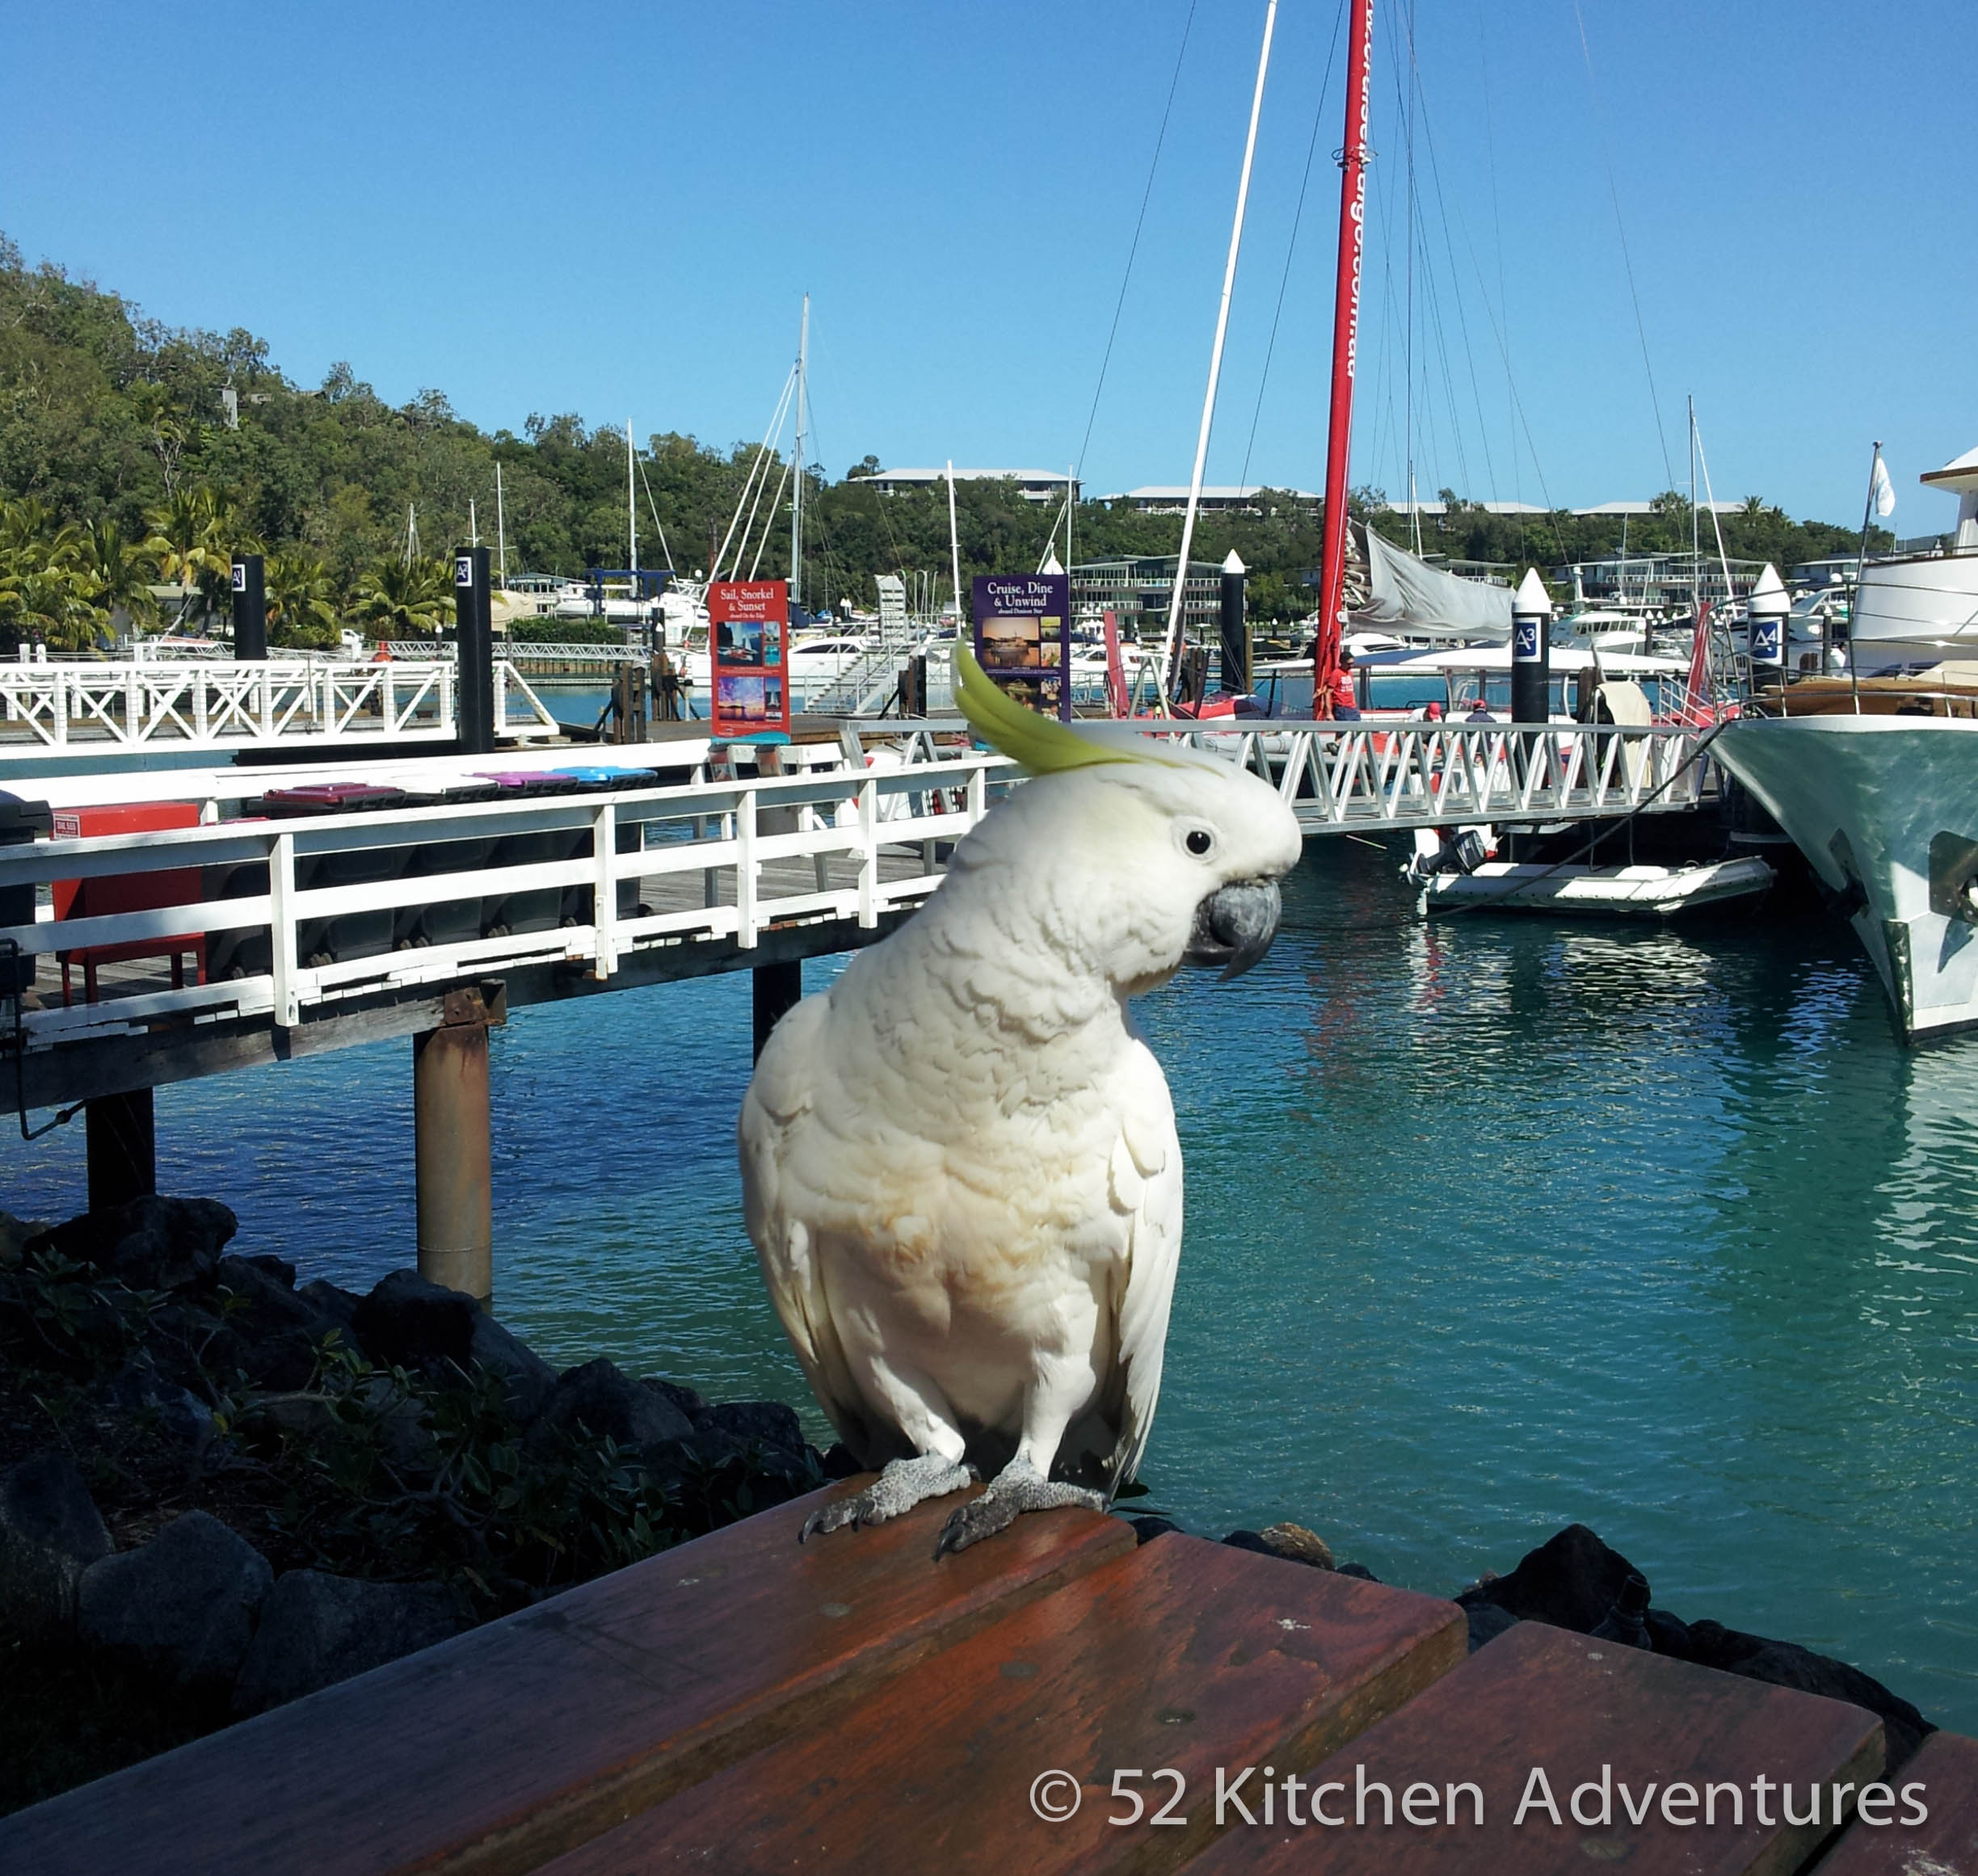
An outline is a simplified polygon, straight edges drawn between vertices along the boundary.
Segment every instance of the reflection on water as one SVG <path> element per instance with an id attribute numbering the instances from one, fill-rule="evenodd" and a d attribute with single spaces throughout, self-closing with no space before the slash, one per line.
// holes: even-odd
<path id="1" fill-rule="evenodd" d="M 1576 1517 L 1591 1524 L 1650 1572 L 1660 1603 L 1837 1652 L 1888 1680 L 1942 1721 L 1978 1730 L 1978 1566 L 1970 1478 L 1978 1331 L 1978 1038 L 1906 1053 L 1895 1044 L 1874 978 L 1841 923 L 1724 921 L 1672 931 L 1502 918 L 1420 923 L 1386 856 L 1345 841 L 1319 846 L 1287 891 L 1285 931 L 1265 964 L 1233 987 L 1194 975 L 1146 1002 L 1141 1016 L 1173 1084 L 1189 1167 L 1189 1227 L 1161 1409 L 1147 1470 L 1156 1504 L 1209 1533 L 1294 1516 L 1389 1579 L 1446 1592 Z M 742 1229 L 730 1133 L 748 1069 L 749 986 L 739 976 L 519 1013 L 494 1041 L 499 1303 L 520 1330 L 564 1360 L 603 1352 L 726 1393 L 804 1394 L 761 1291 Z M 160 1157 L 168 1188 L 223 1195 L 242 1213 L 244 1239 L 355 1286 L 409 1258 L 411 1235 L 409 1046 L 400 1043 L 159 1093 Z M 6 1152 L 8 1209 L 47 1216 L 81 1203 L 81 1129 Z"/>

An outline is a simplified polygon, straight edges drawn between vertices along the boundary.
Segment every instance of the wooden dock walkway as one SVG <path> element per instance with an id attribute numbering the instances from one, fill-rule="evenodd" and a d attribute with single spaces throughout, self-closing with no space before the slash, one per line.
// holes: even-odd
<path id="1" fill-rule="evenodd" d="M 0 1822 L 0 1870 L 10 1876 L 625 1876 L 663 1869 L 961 1876 L 968 1872 L 1562 1872 L 1622 1862 L 1634 1875 L 1792 1876 L 1824 1853 L 1821 1876 L 1969 1876 L 1978 1869 L 1978 1742 L 1938 1733 L 1895 1779 L 1925 1787 L 1924 1823 L 1850 1822 L 1855 1796 L 1883 1770 L 1882 1725 L 1863 1710 L 1527 1622 L 1467 1655 L 1466 1619 L 1453 1603 L 1169 1533 L 1139 1548 L 1125 1522 L 1078 1511 L 1035 1516 L 962 1555 L 932 1561 L 945 1501 L 886 1527 L 795 1542 L 814 1497 L 772 1511 Z M 1559 1819 L 1528 1804 L 1533 1769 L 1542 1770 Z"/>

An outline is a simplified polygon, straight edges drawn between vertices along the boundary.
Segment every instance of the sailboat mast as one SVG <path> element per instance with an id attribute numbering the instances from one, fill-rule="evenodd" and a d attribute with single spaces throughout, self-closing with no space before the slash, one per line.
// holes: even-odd
<path id="1" fill-rule="evenodd" d="M 1690 506 L 1691 525 L 1692 604 L 1693 616 L 1701 618 L 1700 540 L 1696 501 L 1698 442 L 1693 393 L 1688 396 L 1687 405 L 1690 454 Z M 1726 602 L 1732 597 L 1727 590 Z"/>
<path id="2" fill-rule="evenodd" d="M 793 486 L 789 603 L 793 610 L 802 603 L 802 520 L 806 413 L 806 388 L 809 299 L 807 292 L 803 297 L 796 383 L 796 423 L 793 459 Z"/>
<path id="3" fill-rule="evenodd" d="M 498 458 L 495 464 L 498 530 L 498 557 L 500 577 L 505 586 L 506 568 L 505 530 L 505 515 L 503 503 L 501 464 Z"/>
<path id="4" fill-rule="evenodd" d="M 1343 621 L 1347 519 L 1347 483 L 1363 246 L 1374 0 L 1353 0 L 1346 91 L 1345 132 L 1340 159 L 1342 178 L 1333 337 L 1319 622 L 1315 644 L 1315 716 L 1330 713 L 1330 690 L 1337 670 Z"/>
<path id="5" fill-rule="evenodd" d="M 1169 617 L 1158 671 L 1156 708 L 1166 710 L 1171 673 L 1184 646 L 1185 622 L 1185 591 L 1190 551 L 1199 508 L 1234 284 L 1246 216 L 1248 196 L 1273 36 L 1277 0 L 1269 0 L 1202 410 L 1171 598 Z"/>
<path id="6" fill-rule="evenodd" d="M 632 420 L 628 417 L 625 427 L 628 456 L 628 496 L 629 562 L 632 579 L 632 596 L 636 611 L 639 595 L 636 511 L 636 459 L 633 441 Z"/>

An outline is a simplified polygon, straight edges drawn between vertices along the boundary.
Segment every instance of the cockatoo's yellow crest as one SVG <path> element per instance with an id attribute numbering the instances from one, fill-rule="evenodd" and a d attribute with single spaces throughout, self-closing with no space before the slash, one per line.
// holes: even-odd
<path id="1" fill-rule="evenodd" d="M 1038 774 L 1133 759 L 1132 752 L 1104 747 L 1061 722 L 1013 700 L 985 674 L 967 645 L 957 639 L 953 653 L 954 693 L 961 711 L 978 736 L 998 751 Z"/>

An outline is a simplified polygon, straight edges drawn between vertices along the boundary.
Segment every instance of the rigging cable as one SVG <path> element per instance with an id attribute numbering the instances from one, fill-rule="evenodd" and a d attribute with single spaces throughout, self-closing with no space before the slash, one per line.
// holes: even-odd
<path id="1" fill-rule="evenodd" d="M 1336 58 L 1341 27 L 1345 19 L 1346 0 L 1340 0 L 1329 48 L 1328 62 L 1315 106 L 1312 128 L 1263 367 L 1239 486 L 1247 486 L 1250 465 L 1298 234 L 1306 196 Z"/>
<path id="2" fill-rule="evenodd" d="M 1082 469 L 1096 414 L 1128 289 L 1180 78 L 1197 1 L 1191 0 L 1148 172 L 1148 175 L 1097 380 L 1086 428 L 1077 459 L 1076 469 Z"/>
<path id="3" fill-rule="evenodd" d="M 1635 321 L 1667 480 L 1666 486 L 1673 490 L 1676 485 L 1653 376 L 1643 319 L 1631 263 L 1612 162 L 1608 150 L 1599 94 L 1596 84 L 1579 0 L 1572 0 L 1590 92 L 1594 104 L 1596 127 L 1618 234 L 1625 274 Z"/>

